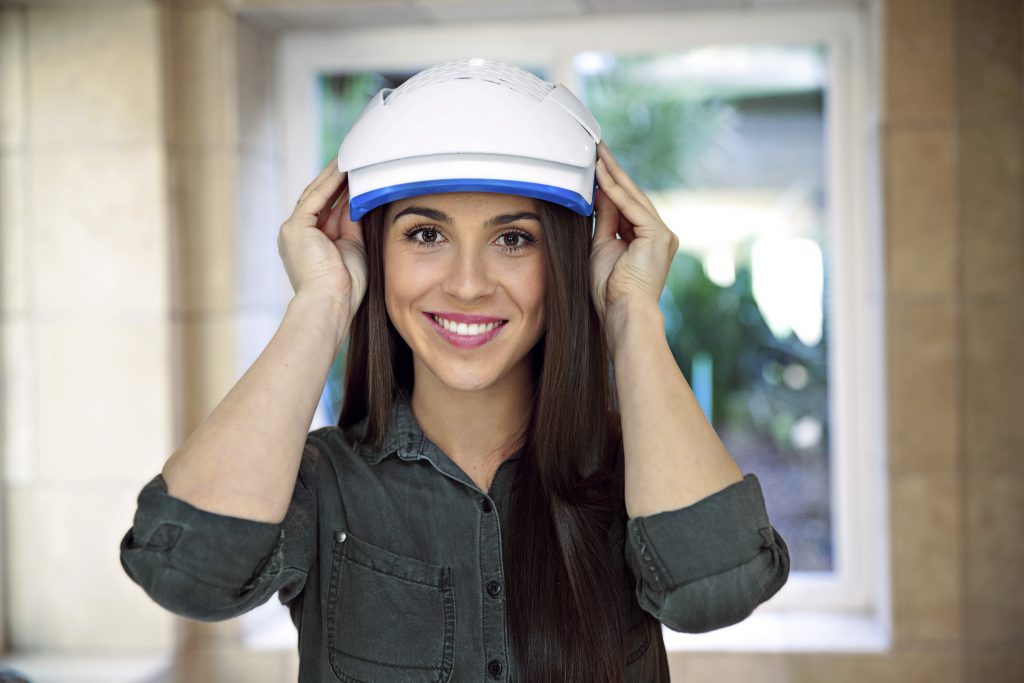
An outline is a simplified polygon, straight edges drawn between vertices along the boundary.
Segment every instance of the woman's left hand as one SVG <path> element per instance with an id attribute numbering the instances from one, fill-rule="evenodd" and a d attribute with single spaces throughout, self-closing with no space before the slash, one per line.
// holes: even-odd
<path id="1" fill-rule="evenodd" d="M 635 304 L 657 306 L 658 301 L 679 243 L 678 237 L 665 225 L 650 199 L 637 187 L 613 157 L 602 141 L 598 147 L 597 179 L 598 183 L 595 200 L 596 226 L 590 253 L 591 293 L 595 306 L 605 328 L 607 338 L 611 344 L 620 331 L 617 327 L 625 317 L 618 315 Z"/>

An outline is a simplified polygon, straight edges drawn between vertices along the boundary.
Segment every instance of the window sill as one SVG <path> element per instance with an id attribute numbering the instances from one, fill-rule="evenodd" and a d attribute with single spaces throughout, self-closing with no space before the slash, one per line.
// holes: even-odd
<path id="1" fill-rule="evenodd" d="M 771 612 L 755 613 L 738 624 L 711 632 L 699 634 L 680 633 L 662 627 L 667 651 L 792 652 L 883 652 L 890 648 L 889 629 L 877 615 L 817 612 L 800 612 Z"/>
<path id="2" fill-rule="evenodd" d="M 842 612 L 762 610 L 733 626 L 702 634 L 679 633 L 662 627 L 667 651 L 752 652 L 884 652 L 890 648 L 889 627 L 876 615 Z M 253 611 L 243 631 L 246 647 L 259 650 L 294 650 L 297 645 L 297 634 L 284 607 L 269 603 Z"/>
<path id="3" fill-rule="evenodd" d="M 148 656 L 75 656 L 44 652 L 30 653 L 16 653 L 0 656 L 0 665 L 10 667 L 34 683 L 153 683 L 170 679 L 173 660 L 168 655 Z"/>

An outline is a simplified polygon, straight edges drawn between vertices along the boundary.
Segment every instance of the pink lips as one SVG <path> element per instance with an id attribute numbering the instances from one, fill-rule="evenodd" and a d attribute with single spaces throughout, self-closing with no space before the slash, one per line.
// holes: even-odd
<path id="1" fill-rule="evenodd" d="M 427 312 L 428 315 L 434 315 L 458 323 L 475 324 L 484 324 L 494 322 L 500 322 L 505 319 L 487 316 L 467 314 L 451 312 Z"/>
<path id="2" fill-rule="evenodd" d="M 439 312 L 435 313 L 425 312 L 424 316 L 432 327 L 437 331 L 439 335 L 451 344 L 459 348 L 473 348 L 483 345 L 499 334 L 507 321 L 499 318 L 485 316 L 445 312 Z M 470 336 L 458 335 L 448 331 L 444 327 L 434 320 L 434 315 L 455 322 L 470 324 L 485 324 L 493 322 L 500 323 L 492 329 L 477 335 Z"/>

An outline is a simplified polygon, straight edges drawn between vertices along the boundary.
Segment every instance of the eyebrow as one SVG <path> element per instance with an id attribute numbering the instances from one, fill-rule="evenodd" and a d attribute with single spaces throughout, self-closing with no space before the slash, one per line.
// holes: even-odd
<path id="1" fill-rule="evenodd" d="M 409 214 L 420 215 L 442 223 L 452 223 L 451 217 L 442 211 L 425 207 L 414 206 L 410 206 L 399 212 L 393 219 L 393 223 L 403 216 Z M 488 220 L 486 224 L 487 227 L 502 225 L 524 219 L 540 221 L 539 215 L 531 212 L 525 211 L 513 214 L 504 214 L 496 216 Z"/>

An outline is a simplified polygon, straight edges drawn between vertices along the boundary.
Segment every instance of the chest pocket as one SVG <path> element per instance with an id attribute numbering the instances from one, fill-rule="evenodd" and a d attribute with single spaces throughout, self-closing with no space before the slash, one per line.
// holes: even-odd
<path id="1" fill-rule="evenodd" d="M 355 537 L 351 533 L 337 532 L 333 548 L 327 615 L 329 657 L 333 672 L 339 680 L 349 683 L 414 683 L 450 681 L 454 663 L 455 609 L 450 567 L 441 567 L 392 553 Z"/>

